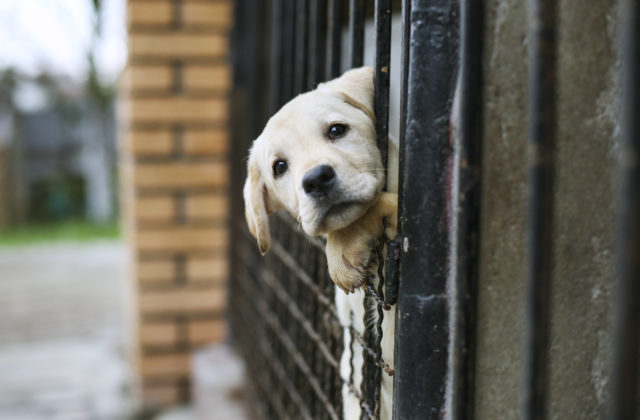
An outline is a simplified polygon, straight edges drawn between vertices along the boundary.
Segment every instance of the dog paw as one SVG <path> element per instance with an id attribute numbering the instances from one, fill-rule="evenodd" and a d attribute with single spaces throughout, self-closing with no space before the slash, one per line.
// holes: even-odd
<path id="1" fill-rule="evenodd" d="M 385 236 L 389 239 L 394 239 L 397 235 L 398 204 L 398 197 L 397 193 L 383 192 L 380 197 L 377 204 L 380 214 L 385 221 Z"/>
<path id="2" fill-rule="evenodd" d="M 347 294 L 354 292 L 363 286 L 367 280 L 377 260 L 372 252 L 373 246 L 366 245 L 362 246 L 354 246 L 344 249 L 327 246 L 327 254 L 329 273 L 331 278 L 337 286 L 341 288 Z"/>
<path id="3" fill-rule="evenodd" d="M 363 286 L 375 268 L 378 262 L 376 251 L 379 244 L 380 236 L 383 232 L 390 239 L 396 238 L 397 230 L 397 193 L 386 193 L 381 194 L 365 215 L 352 224 L 342 229 L 328 233 L 326 251 L 329 273 L 335 284 L 347 293 L 351 293 Z"/>

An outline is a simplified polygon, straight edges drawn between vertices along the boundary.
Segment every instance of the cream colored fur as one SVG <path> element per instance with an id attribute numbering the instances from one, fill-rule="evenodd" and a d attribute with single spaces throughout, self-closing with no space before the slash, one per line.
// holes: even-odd
<path id="1" fill-rule="evenodd" d="M 244 187 L 245 211 L 250 232 L 256 237 L 260 251 L 264 254 L 269 250 L 271 241 L 268 220 L 268 214 L 284 208 L 298 220 L 303 230 L 310 236 L 324 235 L 327 239 L 326 251 L 329 273 L 334 282 L 342 291 L 336 289 L 336 303 L 341 323 L 345 326 L 352 324 L 361 335 L 364 331 L 364 301 L 361 289 L 378 261 L 373 253 L 386 219 L 386 236 L 395 237 L 397 213 L 397 194 L 383 192 L 384 171 L 375 138 L 375 117 L 373 113 L 373 71 L 370 67 L 350 70 L 339 78 L 320 85 L 316 90 L 298 96 L 282 107 L 268 122 L 263 132 L 255 141 L 251 149 L 248 164 L 248 176 Z M 302 179 L 311 170 L 320 165 L 329 165 L 334 169 L 336 182 L 329 196 L 321 200 L 310 196 L 303 188 Z M 384 360 L 392 366 L 395 308 L 384 316 L 382 347 Z M 381 400 L 381 419 L 391 419 L 392 378 L 383 372 Z M 344 386 L 343 393 L 345 419 L 357 419 L 360 415 L 358 399 Z M 351 375 L 350 332 L 345 328 L 345 350 L 341 359 L 341 374 L 346 381 Z M 354 380 L 358 389 L 361 380 L 362 348 L 357 342 L 354 346 Z M 342 124 L 348 127 L 344 136 L 334 140 L 328 137 L 327 132 L 333 124 Z M 287 161 L 287 170 L 279 175 L 274 175 L 273 165 L 279 161 Z"/>

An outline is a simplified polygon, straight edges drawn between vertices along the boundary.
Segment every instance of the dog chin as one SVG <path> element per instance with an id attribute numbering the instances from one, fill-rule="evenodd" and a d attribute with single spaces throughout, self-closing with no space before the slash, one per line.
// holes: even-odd
<path id="1" fill-rule="evenodd" d="M 365 213 L 368 208 L 370 203 L 352 202 L 339 203 L 328 206 L 325 210 L 317 213 L 312 222 L 306 224 L 303 220 L 302 226 L 304 231 L 311 236 L 325 235 L 333 231 L 338 230 L 350 225 L 361 217 Z"/>

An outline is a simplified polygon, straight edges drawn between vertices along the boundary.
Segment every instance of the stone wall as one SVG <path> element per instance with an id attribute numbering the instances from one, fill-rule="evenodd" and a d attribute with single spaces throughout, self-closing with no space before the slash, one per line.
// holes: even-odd
<path id="1" fill-rule="evenodd" d="M 224 0 L 128 0 L 129 63 L 124 76 L 119 113 L 122 127 L 121 159 L 125 232 L 130 244 L 133 267 L 131 278 L 135 298 L 132 303 L 136 342 L 136 367 L 145 403 L 152 405 L 170 405 L 188 399 L 190 388 L 190 353 L 203 344 L 221 340 L 226 336 L 224 313 L 226 303 L 228 191 L 228 95 L 231 79 L 228 57 L 229 34 L 232 17 L 232 3 Z"/>
<path id="2" fill-rule="evenodd" d="M 552 317 L 550 411 L 552 419 L 606 419 L 612 316 L 614 206 L 617 128 L 617 49 L 616 23 L 618 18 L 614 0 L 596 0 L 585 7 L 582 3 L 565 0 L 559 2 L 559 116 L 556 183 Z M 480 260 L 476 410 L 476 419 L 510 419 L 519 417 L 526 293 L 525 288 L 525 267 L 527 200 L 526 168 L 527 120 L 527 16 L 526 1 L 487 1 L 484 64 L 485 71 L 482 232 Z"/>

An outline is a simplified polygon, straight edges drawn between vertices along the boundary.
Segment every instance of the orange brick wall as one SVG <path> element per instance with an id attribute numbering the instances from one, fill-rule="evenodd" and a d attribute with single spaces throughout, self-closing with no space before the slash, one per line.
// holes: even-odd
<path id="1" fill-rule="evenodd" d="M 228 104 L 227 97 L 231 81 L 228 59 L 228 35 L 232 19 L 231 0 L 128 0 L 129 60 L 122 85 L 121 117 L 123 122 L 122 143 L 123 207 L 127 237 L 132 248 L 136 343 L 136 365 L 145 404 L 164 406 L 184 401 L 189 397 L 189 354 L 200 345 L 224 339 L 226 324 L 222 315 L 226 306 L 228 189 Z"/>

